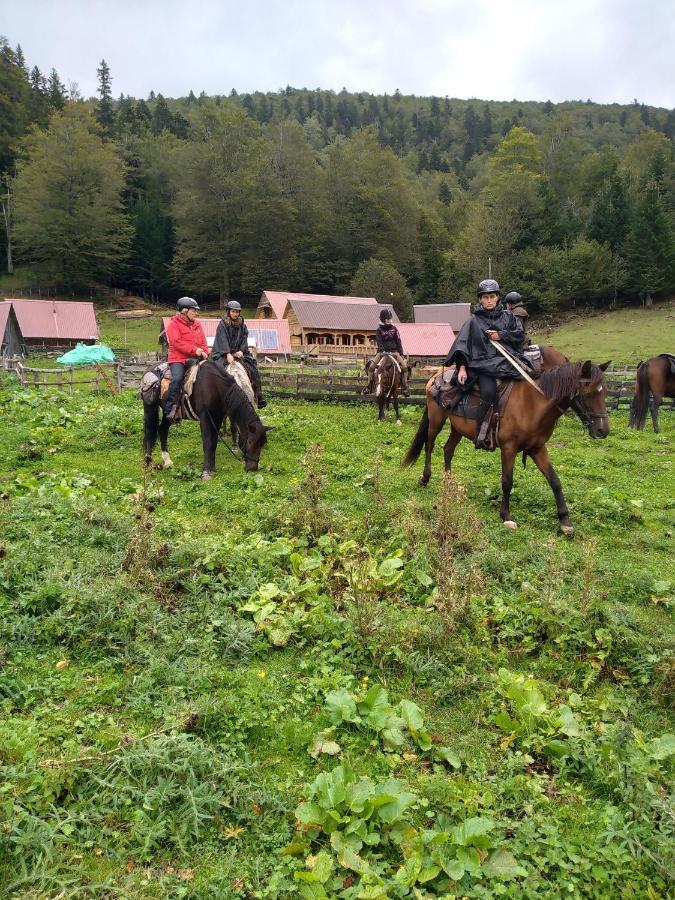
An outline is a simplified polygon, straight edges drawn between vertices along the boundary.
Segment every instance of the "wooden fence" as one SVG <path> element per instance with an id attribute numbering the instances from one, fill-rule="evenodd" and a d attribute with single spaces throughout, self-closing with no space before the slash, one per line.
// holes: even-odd
<path id="1" fill-rule="evenodd" d="M 270 397 L 325 401 L 373 403 L 375 397 L 361 395 L 366 383 L 365 371 L 355 374 L 353 361 L 350 374 L 342 365 L 329 368 L 311 365 L 306 362 L 267 365 L 261 360 L 260 370 L 265 394 Z M 61 388 L 73 394 L 76 387 L 93 385 L 95 390 L 109 391 L 111 384 L 119 390 L 138 389 L 143 373 L 157 361 L 157 353 L 147 353 L 99 367 L 63 367 L 56 369 L 26 367 L 20 360 L 2 359 L 2 369 L 13 372 L 24 386 L 40 388 Z M 612 409 L 629 408 L 635 387 L 635 369 L 626 367 L 610 367 L 605 374 L 607 408 Z M 410 398 L 400 397 L 401 404 L 423 405 L 428 372 L 413 375 L 410 381 Z M 674 401 L 663 405 L 663 409 L 675 410 Z"/>

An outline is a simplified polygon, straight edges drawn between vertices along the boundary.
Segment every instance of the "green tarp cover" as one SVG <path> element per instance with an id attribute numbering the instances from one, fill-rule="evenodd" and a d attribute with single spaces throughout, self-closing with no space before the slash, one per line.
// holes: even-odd
<path id="1" fill-rule="evenodd" d="M 108 346 L 101 344 L 87 345 L 83 343 L 77 343 L 76 347 L 57 358 L 56 362 L 66 365 L 80 365 L 91 364 L 97 362 L 111 362 L 116 360 L 113 352 Z"/>

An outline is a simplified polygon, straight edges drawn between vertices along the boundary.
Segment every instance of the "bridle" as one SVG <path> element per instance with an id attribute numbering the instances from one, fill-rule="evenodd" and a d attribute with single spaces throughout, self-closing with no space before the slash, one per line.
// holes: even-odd
<path id="1" fill-rule="evenodd" d="M 578 390 L 570 401 L 570 405 L 581 421 L 585 428 L 589 428 L 597 420 L 601 421 L 608 418 L 607 414 L 595 414 L 590 411 L 583 399 L 584 395 Z M 595 379 L 579 379 L 579 386 L 583 384 L 592 384 Z M 602 391 L 602 383 L 597 389 Z"/>

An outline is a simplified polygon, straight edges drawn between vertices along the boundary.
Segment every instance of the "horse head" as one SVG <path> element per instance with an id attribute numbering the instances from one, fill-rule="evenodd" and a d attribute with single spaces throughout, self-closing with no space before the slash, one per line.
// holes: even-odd
<path id="1" fill-rule="evenodd" d="M 606 438 L 610 431 L 608 414 L 605 401 L 606 389 L 604 382 L 604 373 L 611 361 L 598 365 L 593 364 L 589 359 L 580 364 L 578 386 L 570 404 L 586 428 L 591 438 Z"/>
<path id="2" fill-rule="evenodd" d="M 270 428 L 264 425 L 256 415 L 256 418 L 250 421 L 247 426 L 239 431 L 239 445 L 244 461 L 244 467 L 246 472 L 257 471 L 261 452 L 267 441 L 267 432 Z"/>

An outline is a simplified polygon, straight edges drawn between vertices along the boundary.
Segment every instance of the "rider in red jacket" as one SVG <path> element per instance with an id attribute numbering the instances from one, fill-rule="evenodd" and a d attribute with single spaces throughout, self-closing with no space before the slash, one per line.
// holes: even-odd
<path id="1" fill-rule="evenodd" d="M 185 363 L 190 358 L 205 358 L 210 354 L 203 328 L 196 318 L 200 307 L 192 297 L 181 297 L 177 303 L 178 313 L 173 316 L 166 328 L 166 335 L 169 347 L 168 358 L 171 374 L 171 385 L 164 402 L 164 414 L 173 422 L 179 417 L 178 402 L 182 383 L 186 368 Z"/>

